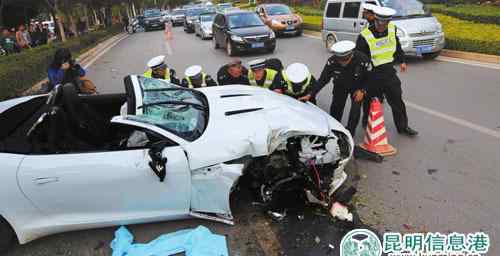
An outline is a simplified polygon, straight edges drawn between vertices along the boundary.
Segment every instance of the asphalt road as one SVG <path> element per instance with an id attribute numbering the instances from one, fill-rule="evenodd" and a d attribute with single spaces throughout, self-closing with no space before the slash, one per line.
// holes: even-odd
<path id="1" fill-rule="evenodd" d="M 495 68 L 437 60 L 430 61 L 410 60 L 408 73 L 400 74 L 411 126 L 420 132 L 419 137 L 413 139 L 397 135 L 389 108 L 385 105 L 385 117 L 390 143 L 398 149 L 398 154 L 379 164 L 358 160 L 352 164 L 359 170 L 359 191 L 356 199 L 358 211 L 363 221 L 380 231 L 407 232 L 426 231 L 446 233 L 451 232 L 471 232 L 484 231 L 490 235 L 493 247 L 490 255 L 495 255 L 500 242 L 500 201 L 496 197 L 500 192 L 500 157 L 500 100 L 500 72 Z M 215 76 L 219 67 L 230 59 L 223 50 L 214 50 L 210 40 L 202 41 L 191 34 L 185 34 L 181 28 L 175 28 L 170 55 L 162 31 L 134 34 L 119 43 L 89 67 L 88 74 L 96 84 L 101 93 L 123 92 L 123 77 L 129 74 L 139 74 L 145 71 L 145 63 L 154 55 L 166 55 L 169 66 L 175 69 L 180 78 L 189 65 L 200 64 L 208 74 Z M 79 249 L 69 249 L 71 255 L 98 255 L 95 251 L 107 252 L 113 229 L 101 229 L 53 236 L 15 249 L 10 255 L 69 255 L 57 251 L 58 245 L 66 243 Z M 296 38 L 280 38 L 275 54 L 258 54 L 242 56 L 243 62 L 262 57 L 278 57 L 286 64 L 301 62 L 307 64 L 315 75 L 319 75 L 328 55 L 320 40 L 307 36 Z M 238 248 L 235 255 L 258 255 L 270 249 L 260 243 L 261 239 L 251 239 L 261 232 L 246 228 L 254 226 L 254 216 L 247 216 L 249 226 L 243 228 L 229 229 L 216 224 L 203 223 L 231 236 L 249 236 L 245 239 L 230 238 L 230 247 Z M 175 224 L 139 225 L 132 228 L 139 233 L 140 240 L 147 241 L 164 232 L 197 225 L 197 221 L 188 221 Z M 326 110 L 330 107 L 332 85 L 323 88 L 318 98 L 320 106 Z M 293 243 L 278 229 L 274 228 L 280 241 L 284 243 Z M 304 250 L 290 250 L 287 255 L 304 255 Z M 363 133 L 360 127 L 355 140 L 361 142 Z M 256 223 L 267 226 L 265 218 L 256 218 Z M 47 252 L 36 254 L 36 249 Z M 82 250 L 94 250 L 87 254 Z M 345 112 L 344 123 L 348 119 Z M 249 246 L 250 252 L 243 250 Z M 314 255 L 321 255 L 319 250 Z"/>

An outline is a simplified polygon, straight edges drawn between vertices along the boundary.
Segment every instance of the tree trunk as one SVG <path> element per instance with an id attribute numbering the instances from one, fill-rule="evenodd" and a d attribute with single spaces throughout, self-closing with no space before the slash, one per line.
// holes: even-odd
<path id="1" fill-rule="evenodd" d="M 132 2 L 132 8 L 134 17 L 138 16 L 137 15 L 137 14 L 134 2 Z"/>
<path id="2" fill-rule="evenodd" d="M 63 24 L 59 16 L 57 19 L 57 24 L 59 28 L 60 36 L 62 42 L 66 42 L 67 40 L 65 34 L 65 32 Z"/>
<path id="3" fill-rule="evenodd" d="M 88 13 L 88 6 L 85 5 L 83 6 L 84 16 L 86 27 L 88 30 L 90 27 L 90 23 Z"/>
<path id="4" fill-rule="evenodd" d="M 66 13 L 66 18 L 67 16 L 70 24 L 69 25 L 69 29 L 71 30 L 75 37 L 78 37 L 79 36 L 77 27 L 74 19 L 72 15 L 68 13 L 67 15 Z"/>

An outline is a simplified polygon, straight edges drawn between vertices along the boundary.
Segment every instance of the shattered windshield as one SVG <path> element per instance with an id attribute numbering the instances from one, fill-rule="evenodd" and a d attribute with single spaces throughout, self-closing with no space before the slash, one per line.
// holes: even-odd
<path id="1" fill-rule="evenodd" d="M 143 109 L 143 115 L 132 115 L 127 117 L 127 119 L 151 124 L 166 130 L 188 141 L 194 141 L 202 135 L 206 127 L 208 120 L 208 105 L 205 96 L 200 92 L 179 87 L 163 80 L 142 77 L 138 77 L 139 82 L 143 95 L 143 105 L 138 107 Z"/>

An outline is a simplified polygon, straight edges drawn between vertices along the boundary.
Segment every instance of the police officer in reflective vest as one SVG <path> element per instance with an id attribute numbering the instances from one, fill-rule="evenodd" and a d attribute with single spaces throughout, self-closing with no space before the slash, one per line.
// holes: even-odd
<path id="1" fill-rule="evenodd" d="M 195 88 L 205 87 L 210 86 L 217 86 L 217 83 L 210 76 L 203 72 L 201 66 L 197 65 L 195 65 L 188 67 L 185 71 L 185 77 L 182 81 L 181 86 L 192 89 Z"/>
<path id="2" fill-rule="evenodd" d="M 316 102 L 312 92 L 316 86 L 316 80 L 309 70 L 307 66 L 301 63 L 293 63 L 286 68 L 282 73 L 282 86 L 281 90 L 285 94 L 301 101 L 305 102 L 309 101 L 315 104 Z"/>
<path id="3" fill-rule="evenodd" d="M 378 7 L 377 6 L 373 4 L 365 3 L 362 5 L 363 9 L 363 18 L 366 19 L 368 23 L 367 27 L 374 25 L 375 18 L 374 9 Z"/>
<path id="4" fill-rule="evenodd" d="M 369 80 L 369 73 L 372 69 L 372 65 L 369 58 L 364 54 L 355 50 L 355 44 L 350 41 L 341 41 L 332 45 L 329 50 L 333 54 L 328 60 L 322 72 L 318 81 L 318 85 L 313 93 L 316 94 L 331 80 L 333 80 L 333 94 L 332 103 L 330 109 L 330 114 L 341 123 L 347 96 L 350 95 L 351 101 L 351 107 L 347 127 L 353 137 L 360 118 L 362 106 Z"/>
<path id="5" fill-rule="evenodd" d="M 179 84 L 179 79 L 176 78 L 176 74 L 175 70 L 168 68 L 168 67 L 165 62 L 165 56 L 161 55 L 153 58 L 147 63 L 148 69 L 143 75 L 145 77 L 149 78 L 162 79 L 175 84 Z"/>
<path id="6" fill-rule="evenodd" d="M 364 53 L 371 58 L 373 66 L 369 90 L 369 97 L 378 97 L 385 96 L 392 110 L 394 120 L 398 133 L 412 137 L 419 133 L 408 126 L 408 120 L 406 108 L 402 98 L 402 90 L 400 81 L 393 66 L 395 61 L 399 62 L 401 72 L 406 72 L 407 68 L 405 60 L 405 55 L 402 49 L 397 33 L 397 29 L 393 22 L 389 22 L 396 11 L 390 8 L 377 6 L 374 10 L 375 16 L 375 21 L 374 26 L 366 27 L 358 37 L 356 44 L 358 50 Z M 365 118 L 368 116 L 366 111 Z"/>
<path id="7" fill-rule="evenodd" d="M 249 62 L 248 64 L 250 68 L 248 75 L 249 82 L 251 86 L 257 86 L 268 89 L 273 90 L 277 92 L 281 92 L 280 87 L 281 89 L 281 74 L 277 71 L 272 69 L 266 68 L 266 59 L 258 59 Z"/>

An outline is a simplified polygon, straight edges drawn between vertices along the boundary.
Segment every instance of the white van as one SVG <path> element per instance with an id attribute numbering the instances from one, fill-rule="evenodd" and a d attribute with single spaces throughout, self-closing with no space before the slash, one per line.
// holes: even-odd
<path id="1" fill-rule="evenodd" d="M 362 4 L 367 3 L 382 6 L 389 7 L 397 11 L 392 22 L 397 26 L 398 35 L 403 49 L 406 54 L 433 58 L 438 56 L 445 44 L 445 40 L 441 25 L 436 18 L 424 9 L 424 4 L 417 0 L 328 0 L 324 10 L 322 26 L 322 38 L 328 48 L 334 43 L 341 40 L 350 40 L 356 42 L 357 37 L 364 27 L 368 25 L 366 20 L 362 18 Z"/>

